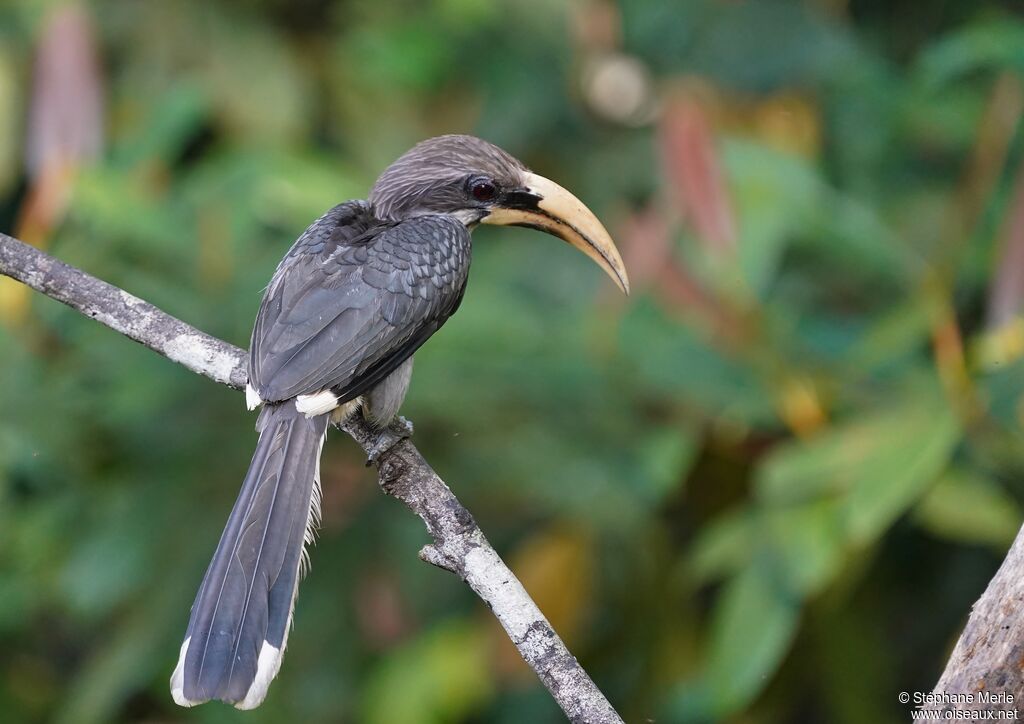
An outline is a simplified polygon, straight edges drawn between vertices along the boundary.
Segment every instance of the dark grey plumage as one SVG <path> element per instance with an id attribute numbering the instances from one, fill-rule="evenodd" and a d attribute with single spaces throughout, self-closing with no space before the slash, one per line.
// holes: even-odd
<path id="1" fill-rule="evenodd" d="M 217 698 L 247 709 L 260 703 L 287 641 L 306 526 L 316 517 L 314 473 L 330 413 L 308 419 L 296 410 L 293 398 L 331 389 L 339 405 L 369 393 L 398 368 L 455 312 L 463 295 L 470 262 L 470 234 L 464 224 L 447 215 L 420 215 L 397 223 L 377 220 L 367 203 L 356 201 L 337 206 L 308 228 L 278 267 L 266 292 L 254 328 L 250 356 L 250 382 L 266 405 L 259 419 L 260 438 L 244 485 L 192 608 L 175 698 L 186 706 Z M 269 660 L 261 665 L 261 654 L 269 643 Z"/>
<path id="2" fill-rule="evenodd" d="M 187 650 L 183 660 L 181 695 L 189 702 L 196 703 L 216 698 L 235 703 L 245 702 L 257 676 L 258 663 L 266 641 L 279 654 L 285 646 L 305 535 L 308 527 L 320 445 L 326 433 L 327 414 L 310 419 L 296 411 L 294 405 L 269 405 L 260 414 L 257 425 L 260 436 L 252 463 L 197 596 L 186 635 Z"/>
<path id="3" fill-rule="evenodd" d="M 466 182 L 469 175 L 485 177 L 504 189 L 514 189 L 520 185 L 522 174 L 528 170 L 521 162 L 500 148 L 472 136 L 458 135 L 446 135 L 429 139 L 416 145 L 386 169 L 376 181 L 369 198 L 378 217 L 382 219 L 396 220 L 424 213 L 449 213 L 457 209 L 471 209 L 475 206 L 466 195 Z M 477 207 L 483 212 L 487 206 L 480 203 Z"/>
<path id="4" fill-rule="evenodd" d="M 404 361 L 455 312 L 464 291 L 470 260 L 470 237 L 466 226 L 448 215 L 426 215 L 391 224 L 375 221 L 367 204 L 351 201 L 333 209 L 307 230 L 289 253 L 269 285 L 255 325 L 250 354 L 250 382 L 265 402 L 276 402 L 326 389 L 334 390 L 340 404 L 365 393 Z"/>

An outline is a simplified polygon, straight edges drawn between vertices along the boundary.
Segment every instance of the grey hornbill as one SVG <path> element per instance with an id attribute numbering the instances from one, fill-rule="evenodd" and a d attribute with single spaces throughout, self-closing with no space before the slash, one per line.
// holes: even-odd
<path id="1" fill-rule="evenodd" d="M 247 401 L 250 409 L 264 405 L 256 424 L 260 436 L 247 475 L 197 595 L 171 684 L 174 701 L 188 707 L 216 698 L 244 709 L 259 706 L 279 668 L 290 628 L 300 575 L 320 512 L 319 458 L 328 425 L 360 411 L 374 427 L 387 426 L 395 418 L 409 385 L 414 352 L 456 311 L 463 296 L 471 260 L 471 230 L 478 224 L 519 225 L 543 230 L 563 239 L 590 256 L 628 293 L 628 281 L 622 261 L 604 226 L 576 197 L 493 145 L 472 136 L 450 135 L 426 140 L 405 153 L 378 178 L 367 201 L 348 201 L 328 211 L 302 234 L 277 267 L 262 300 L 251 339 Z"/>

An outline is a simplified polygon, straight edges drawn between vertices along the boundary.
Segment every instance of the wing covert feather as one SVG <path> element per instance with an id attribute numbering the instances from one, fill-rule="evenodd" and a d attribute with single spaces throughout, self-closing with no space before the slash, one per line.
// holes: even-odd
<path id="1" fill-rule="evenodd" d="M 445 216 L 421 216 L 395 224 L 376 223 L 362 202 L 351 202 L 331 210 L 306 231 L 279 266 L 266 291 L 254 329 L 250 354 L 250 380 L 263 400 L 278 401 L 331 388 L 346 402 L 364 393 L 402 363 L 455 312 L 464 291 L 470 259 L 469 231 L 458 220 Z"/>

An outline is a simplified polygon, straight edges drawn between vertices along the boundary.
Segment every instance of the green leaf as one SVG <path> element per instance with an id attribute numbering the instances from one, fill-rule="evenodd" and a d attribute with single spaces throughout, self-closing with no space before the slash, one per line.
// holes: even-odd
<path id="1" fill-rule="evenodd" d="M 855 380 L 872 371 L 896 364 L 901 360 L 912 357 L 928 339 L 930 332 L 931 314 L 925 299 L 913 298 L 905 303 L 888 310 L 881 316 L 873 320 L 843 360 L 844 374 Z"/>
<path id="2" fill-rule="evenodd" d="M 864 459 L 862 473 L 845 502 L 846 532 L 855 543 L 866 543 L 878 536 L 932 484 L 947 464 L 960 435 L 959 424 L 950 408 L 925 405 L 903 409 L 893 417 L 894 425 L 887 428 L 889 439 L 878 439 L 878 446 Z"/>
<path id="3" fill-rule="evenodd" d="M 1021 524 L 1022 514 L 1020 505 L 992 481 L 971 470 L 949 470 L 916 506 L 912 517 L 915 522 L 936 535 L 960 542 L 991 545 L 1002 552 L 1012 542 Z"/>
<path id="4" fill-rule="evenodd" d="M 697 583 L 706 583 L 714 581 L 734 572 L 747 563 L 755 547 L 756 533 L 754 529 L 754 520 L 747 510 L 743 509 L 723 515 L 704 527 L 699 533 L 690 553 L 690 570 Z"/>
<path id="5" fill-rule="evenodd" d="M 57 724 L 89 724 L 107 722 L 117 719 L 116 711 L 131 694 L 156 675 L 166 675 L 165 662 L 168 648 L 177 643 L 170 638 L 166 627 L 153 625 L 154 621 L 172 621 L 179 615 L 179 598 L 172 587 L 163 586 L 151 591 L 129 610 L 120 612 L 115 624 L 104 628 L 104 634 L 90 650 L 88 657 L 75 671 L 75 676 L 61 694 L 58 712 L 53 720 Z"/>
<path id="6" fill-rule="evenodd" d="M 777 505 L 810 500 L 822 496 L 833 496 L 842 501 L 842 516 L 837 522 L 853 542 L 863 543 L 875 538 L 919 497 L 942 470 L 959 438 L 959 423 L 938 391 L 929 389 L 894 407 L 831 429 L 810 440 L 793 442 L 776 449 L 763 464 L 757 476 L 756 493 L 763 502 Z"/>
<path id="7" fill-rule="evenodd" d="M 917 74 L 924 86 L 936 89 L 975 70 L 994 68 L 1006 68 L 1024 71 L 1024 24 L 1013 18 L 1003 16 L 988 20 L 956 31 L 930 47 L 922 54 L 918 62 Z"/>
<path id="8" fill-rule="evenodd" d="M 636 491 L 655 503 L 662 501 L 685 483 L 686 475 L 694 463 L 699 451 L 695 434 L 689 430 L 675 425 L 653 429 L 646 433 L 637 453 L 639 470 L 638 481 L 643 487 Z"/>
<path id="9" fill-rule="evenodd" d="M 752 142 L 733 140 L 723 146 L 723 160 L 727 169 L 738 218 L 742 219 L 739 236 L 740 262 L 745 278 L 754 289 L 763 290 L 772 277 L 786 243 L 797 230 L 805 227 L 820 206 L 823 188 L 814 170 L 801 159 Z"/>
<path id="10" fill-rule="evenodd" d="M 755 563 L 747 568 L 729 583 L 719 599 L 714 614 L 710 648 L 705 676 L 711 694 L 714 711 L 723 716 L 747 706 L 764 687 L 780 663 L 794 636 L 799 618 L 799 604 L 786 593 L 785 587 L 768 576 L 766 568 Z"/>
<path id="11" fill-rule="evenodd" d="M 204 24 L 209 42 L 216 44 L 216 51 L 211 53 L 212 48 L 201 48 L 208 53 L 209 70 L 199 76 L 212 102 L 212 109 L 234 138 L 243 137 L 258 141 L 262 144 L 284 145 L 307 137 L 312 117 L 308 111 L 313 94 L 308 72 L 304 71 L 299 59 L 299 48 L 282 42 L 272 26 L 254 22 L 247 13 L 224 13 L 211 13 Z"/>
<path id="12" fill-rule="evenodd" d="M 463 720 L 490 696 L 491 679 L 488 669 L 488 632 L 464 621 L 450 621 L 429 631 L 388 657 L 372 675 L 366 687 L 363 702 L 363 715 L 359 719 L 370 724 L 390 724 L 397 721 L 406 724 L 429 724 Z"/>
<path id="13" fill-rule="evenodd" d="M 144 117 L 139 119 L 138 128 L 126 138 L 119 140 L 116 156 L 117 161 L 129 167 L 134 164 L 160 162 L 166 164 L 173 161 L 182 151 L 185 145 L 207 119 L 209 100 L 195 82 L 183 82 L 169 90 L 166 95 L 157 99 Z"/>
<path id="14" fill-rule="evenodd" d="M 681 400 L 705 410 L 708 415 L 749 424 L 773 422 L 777 419 L 771 393 L 753 369 L 741 360 L 722 354 L 694 330 L 669 319 L 658 309 L 645 300 L 637 300 L 631 307 L 622 324 L 622 349 L 629 362 L 635 366 L 638 383 L 660 399 Z"/>
<path id="15" fill-rule="evenodd" d="M 21 166 L 21 147 L 18 135 L 21 119 L 21 109 L 18 76 L 15 63 L 7 52 L 0 50 L 0 194 L 6 192 Z"/>
<path id="16" fill-rule="evenodd" d="M 841 522 L 841 505 L 835 500 L 820 500 L 794 507 L 772 508 L 762 511 L 765 540 L 763 544 L 774 556 L 779 569 L 789 590 L 804 597 L 815 594 L 831 581 L 842 563 L 845 545 L 844 531 Z"/>

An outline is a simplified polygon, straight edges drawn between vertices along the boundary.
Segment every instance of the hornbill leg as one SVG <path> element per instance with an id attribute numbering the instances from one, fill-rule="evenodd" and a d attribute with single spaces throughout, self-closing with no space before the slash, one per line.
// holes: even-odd
<path id="1" fill-rule="evenodd" d="M 365 418 L 374 428 L 383 429 L 391 423 L 397 414 L 403 402 L 410 384 L 414 358 L 410 357 L 373 388 L 363 395 L 362 411 Z"/>
<path id="2" fill-rule="evenodd" d="M 363 397 L 362 413 L 371 426 L 382 431 L 376 442 L 371 449 L 366 464 L 368 466 L 376 464 L 395 444 L 413 435 L 413 427 L 411 422 L 397 415 L 409 387 L 414 359 L 410 357 L 392 373 Z"/>
<path id="3" fill-rule="evenodd" d="M 382 458 L 386 454 L 400 442 L 412 436 L 413 432 L 413 423 L 402 416 L 396 416 L 389 426 L 381 431 L 369 452 L 366 463 L 367 468 L 377 464 Z"/>

